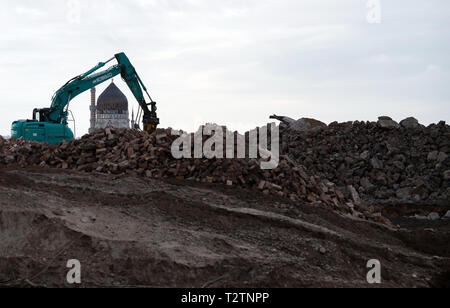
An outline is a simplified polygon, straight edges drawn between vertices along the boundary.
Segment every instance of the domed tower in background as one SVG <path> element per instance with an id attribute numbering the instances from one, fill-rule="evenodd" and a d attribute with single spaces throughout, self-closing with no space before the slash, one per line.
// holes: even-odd
<path id="1" fill-rule="evenodd" d="M 91 91 L 91 127 L 89 130 L 90 133 L 98 129 L 105 128 L 111 126 L 117 128 L 130 128 L 129 112 L 128 107 L 128 101 L 126 97 L 112 81 L 112 82 L 100 96 L 97 101 L 97 105 L 93 107 L 92 105 L 95 100 L 95 90 Z"/>

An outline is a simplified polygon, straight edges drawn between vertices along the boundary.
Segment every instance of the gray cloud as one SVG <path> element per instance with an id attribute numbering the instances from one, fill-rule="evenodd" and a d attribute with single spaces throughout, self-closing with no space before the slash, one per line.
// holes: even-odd
<path id="1" fill-rule="evenodd" d="M 80 23 L 74 23 L 69 9 L 70 1 L 51 0 L 31 1 L 2 1 L 0 25 L 4 30 L 0 35 L 0 111 L 5 119 L 0 125 L 0 134 L 9 135 L 10 123 L 16 119 L 30 117 L 33 108 L 49 106 L 52 95 L 64 82 L 120 51 L 127 53 L 158 102 L 163 126 L 190 130 L 205 122 L 215 122 L 239 129 L 245 129 L 267 122 L 269 114 L 278 113 L 297 117 L 308 116 L 327 121 L 374 120 L 377 116 L 387 114 L 399 119 L 413 115 L 426 124 L 443 120 L 450 121 L 449 58 L 450 50 L 448 13 L 450 4 L 447 0 L 413 1 L 400 0 L 392 1 L 382 0 L 382 23 L 377 26 L 366 22 L 366 0 L 279 0 L 127 0 L 80 0 Z M 86 133 L 89 123 L 89 94 L 82 94 L 70 105 L 76 116 L 78 135 Z M 123 83 L 117 82 L 130 101 L 135 101 Z"/>

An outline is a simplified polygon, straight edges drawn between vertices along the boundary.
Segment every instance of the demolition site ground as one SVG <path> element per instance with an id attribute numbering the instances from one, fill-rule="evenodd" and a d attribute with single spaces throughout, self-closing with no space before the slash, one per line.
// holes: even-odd
<path id="1" fill-rule="evenodd" d="M 320 206 L 262 194 L 251 190 L 221 185 L 174 179 L 158 180 L 131 175 L 113 175 L 41 168 L 21 168 L 10 167 L 0 169 L 0 286 L 49 287 L 69 287 L 66 280 L 68 259 L 78 259 L 82 265 L 82 286 L 87 287 L 368 287 L 366 263 L 372 259 L 379 259 L 382 265 L 382 287 L 448 287 L 450 279 L 450 225 L 443 220 L 433 221 L 402 218 L 402 207 L 391 208 L 385 205 L 380 210 L 391 216 L 393 227 L 363 220 L 334 212 Z"/>
<path id="2" fill-rule="evenodd" d="M 20 139 L 0 139 L 0 287 L 73 287 L 67 281 L 68 260 L 78 260 L 81 265 L 81 287 L 281 287 L 450 287 L 450 126 L 443 122 L 425 127 L 412 117 L 398 123 L 388 117 L 380 117 L 378 122 L 354 122 L 325 124 L 311 119 L 296 120 L 274 116 L 281 121 L 279 166 L 272 170 L 262 170 L 256 159 L 175 159 L 170 147 L 177 139 L 169 129 L 159 129 L 151 134 L 138 131 L 107 128 L 81 138 L 56 145 L 41 144 Z M 381 284 L 368 284 L 369 263 L 378 260 L 381 265 Z M 240 136 L 248 143 L 248 134 Z M 206 137 L 198 141 L 208 144 Z M 228 134 L 227 127 L 218 127 Z"/>

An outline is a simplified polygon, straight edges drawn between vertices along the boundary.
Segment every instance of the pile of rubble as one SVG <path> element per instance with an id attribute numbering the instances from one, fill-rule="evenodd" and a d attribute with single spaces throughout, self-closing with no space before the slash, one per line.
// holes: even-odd
<path id="1" fill-rule="evenodd" d="M 374 213 L 374 209 L 366 204 L 387 202 L 442 203 L 448 204 L 450 200 L 450 127 L 443 122 L 425 127 L 419 124 L 417 120 L 410 118 L 398 123 L 387 117 L 381 117 L 378 122 L 361 122 L 333 123 L 328 126 L 318 121 L 307 119 L 296 121 L 283 117 L 275 117 L 282 120 L 280 161 L 278 167 L 272 170 L 261 170 L 259 159 L 174 159 L 171 148 L 177 138 L 170 129 L 160 129 L 151 134 L 138 131 L 108 128 L 86 136 L 79 140 L 50 145 L 14 139 L 7 140 L 0 138 L 0 165 L 9 166 L 31 167 L 35 166 L 122 175 L 135 174 L 151 178 L 170 178 L 228 185 L 257 190 L 266 195 L 271 195 L 325 205 L 342 213 L 366 219 L 384 220 Z M 210 137 L 204 136 L 203 143 Z"/>
<path id="2" fill-rule="evenodd" d="M 297 201 L 303 201 L 325 205 L 341 213 L 365 219 L 384 221 L 378 214 L 371 213 L 371 209 L 362 205 L 355 190 L 353 197 L 349 199 L 329 181 L 308 172 L 301 164 L 297 164 L 287 157 L 280 157 L 280 162 L 278 168 L 271 170 L 262 170 L 258 159 L 184 159 L 178 160 L 172 157 L 171 146 L 178 136 L 171 135 L 171 130 L 160 129 L 151 134 L 134 130 L 124 130 L 108 128 L 86 136 L 79 140 L 52 145 L 13 139 L 9 140 L 0 139 L 0 165 L 11 166 L 30 167 L 34 166 L 65 169 L 72 169 L 84 172 L 95 172 L 113 174 L 135 174 L 157 179 L 166 178 L 175 178 L 181 180 L 190 180 L 208 183 L 221 183 L 225 185 L 252 189 L 260 191 L 265 195 L 273 195 Z"/>
<path id="3" fill-rule="evenodd" d="M 282 135 L 282 152 L 296 162 L 303 165 L 310 173 L 335 183 L 348 196 L 358 193 L 364 201 L 371 203 L 425 203 L 429 205 L 432 203 L 449 204 L 450 198 L 450 127 L 443 122 L 425 127 L 412 117 L 398 123 L 388 117 L 380 117 L 378 122 L 361 122 L 333 123 L 328 126 L 302 131 L 286 125 Z"/>

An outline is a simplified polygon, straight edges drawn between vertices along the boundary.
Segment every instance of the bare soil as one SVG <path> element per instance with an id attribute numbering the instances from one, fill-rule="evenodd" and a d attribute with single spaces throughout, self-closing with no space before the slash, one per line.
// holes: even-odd
<path id="1" fill-rule="evenodd" d="M 70 287 L 66 281 L 68 259 L 77 259 L 82 263 L 82 287 L 370 287 L 366 280 L 368 260 L 379 259 L 382 265 L 382 287 L 450 287 L 450 221 L 421 221 L 404 218 L 396 211 L 386 207 L 386 215 L 392 214 L 393 228 L 340 215 L 322 206 L 297 202 L 263 195 L 257 192 L 225 186 L 177 180 L 165 181 L 133 176 L 121 176 L 35 168 L 28 169 L 10 168 L 0 170 L 0 287 Z"/>

